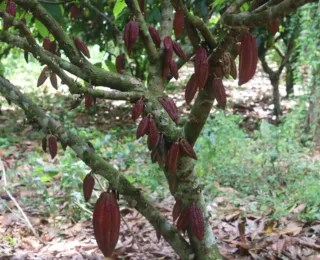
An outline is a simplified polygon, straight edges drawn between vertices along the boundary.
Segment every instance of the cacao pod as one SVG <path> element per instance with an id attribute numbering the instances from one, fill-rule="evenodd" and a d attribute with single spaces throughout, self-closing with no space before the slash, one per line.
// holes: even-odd
<path id="1" fill-rule="evenodd" d="M 149 118 L 147 117 L 143 117 L 143 118 L 140 122 L 137 129 L 136 135 L 136 139 L 138 139 L 143 136 L 147 134 L 148 134 L 149 126 Z"/>
<path id="2" fill-rule="evenodd" d="M 77 20 L 78 16 L 78 14 L 79 10 L 77 5 L 75 4 L 74 3 L 71 7 L 70 12 L 71 10 L 71 17 L 75 20 Z"/>
<path id="3" fill-rule="evenodd" d="M 90 53 L 88 48 L 86 44 L 78 38 L 76 37 L 75 36 L 74 41 L 75 45 L 79 51 L 85 55 L 86 57 L 90 58 Z"/>
<path id="4" fill-rule="evenodd" d="M 92 174 L 87 174 L 83 181 L 83 191 L 85 202 L 88 202 L 90 200 L 93 190 L 95 182 L 95 180 Z"/>
<path id="5" fill-rule="evenodd" d="M 184 27 L 184 14 L 181 9 L 177 10 L 176 10 L 174 18 L 173 25 L 174 32 L 176 37 L 180 36 L 181 33 Z"/>
<path id="6" fill-rule="evenodd" d="M 41 86 L 46 80 L 49 76 L 50 78 L 50 74 L 51 74 L 49 70 L 48 66 L 45 66 L 40 75 L 37 82 L 37 87 Z"/>
<path id="7" fill-rule="evenodd" d="M 190 104 L 194 97 L 197 92 L 198 88 L 197 82 L 195 74 L 192 74 L 192 75 L 189 80 L 186 86 L 185 93 L 185 99 L 187 104 Z"/>
<path id="8" fill-rule="evenodd" d="M 138 37 L 139 31 L 139 26 L 137 22 L 135 21 L 130 21 L 125 27 L 124 34 L 124 38 L 125 44 L 128 50 L 128 53 L 131 54 L 133 46 L 135 43 Z"/>
<path id="9" fill-rule="evenodd" d="M 205 226 L 202 210 L 196 205 L 192 205 L 190 206 L 189 207 L 189 224 L 191 228 L 192 233 L 200 240 L 204 240 Z"/>
<path id="10" fill-rule="evenodd" d="M 81 103 L 83 99 L 83 97 L 81 96 L 75 100 L 71 103 L 70 110 L 77 108 Z"/>
<path id="11" fill-rule="evenodd" d="M 164 64 L 164 65 L 162 73 L 163 79 L 167 79 L 169 72 L 170 64 Z"/>
<path id="12" fill-rule="evenodd" d="M 115 193 L 103 192 L 100 196 L 95 205 L 93 215 L 93 221 L 94 235 L 97 242 L 99 248 L 102 252 L 105 257 L 110 257 L 114 250 L 118 240 L 120 231 L 120 212 Z"/>
<path id="13" fill-rule="evenodd" d="M 194 61 L 196 79 L 200 90 L 205 86 L 208 76 L 208 70 L 209 66 L 208 65 L 207 54 L 206 50 L 202 47 L 201 47 L 197 49 L 195 56 L 195 63 Z"/>
<path id="14" fill-rule="evenodd" d="M 178 167 L 178 163 L 180 158 L 180 151 L 179 142 L 175 141 L 171 146 L 168 153 L 167 162 L 167 167 L 169 172 L 173 175 L 175 174 Z"/>
<path id="15" fill-rule="evenodd" d="M 50 37 L 45 37 L 43 41 L 43 44 L 42 45 L 45 50 L 50 51 L 50 48 L 51 42 L 49 38 Z"/>
<path id="16" fill-rule="evenodd" d="M 178 232 L 179 231 L 185 231 L 183 230 L 187 229 L 189 221 L 189 206 L 185 207 L 180 215 L 176 225 L 177 225 Z"/>
<path id="17" fill-rule="evenodd" d="M 16 4 L 13 2 L 15 1 L 9 0 L 6 6 L 5 12 L 9 14 L 14 17 L 16 16 Z"/>
<path id="18" fill-rule="evenodd" d="M 132 118 L 135 122 L 142 113 L 144 108 L 144 102 L 142 100 L 138 100 L 133 107 L 132 112 Z"/>
<path id="19" fill-rule="evenodd" d="M 48 138 L 48 144 L 49 152 L 51 156 L 52 159 L 54 159 L 55 155 L 56 157 L 57 151 L 57 140 L 55 136 L 51 135 Z"/>
<path id="20" fill-rule="evenodd" d="M 50 47 L 49 51 L 54 54 L 56 54 L 57 44 L 55 39 L 54 41 L 50 42 Z M 61 57 L 61 54 L 60 55 Z"/>
<path id="21" fill-rule="evenodd" d="M 179 123 L 179 112 L 177 107 L 172 99 L 168 97 L 164 98 L 159 98 L 158 100 L 164 108 L 172 120 L 177 124 Z"/>
<path id="22" fill-rule="evenodd" d="M 174 60 L 171 60 L 170 65 L 170 70 L 173 77 L 177 80 L 179 77 L 179 75 L 177 65 Z"/>
<path id="23" fill-rule="evenodd" d="M 163 69 L 163 78 L 166 78 L 168 74 L 171 60 L 172 60 L 173 53 L 173 49 L 172 40 L 170 36 L 168 36 L 164 38 L 164 54 Z"/>
<path id="24" fill-rule="evenodd" d="M 180 138 L 179 142 L 181 151 L 184 155 L 188 155 L 187 156 L 196 160 L 197 160 L 197 157 L 195 152 L 193 148 L 188 142 L 188 141 L 182 138 Z"/>
<path id="25" fill-rule="evenodd" d="M 186 61 L 186 57 L 184 52 L 182 48 L 181 47 L 178 42 L 174 41 L 173 40 L 173 44 L 172 42 L 173 49 L 177 56 L 181 58 Z"/>
<path id="26" fill-rule="evenodd" d="M 45 153 L 47 149 L 47 137 L 44 137 L 42 140 L 42 149 Z"/>
<path id="27" fill-rule="evenodd" d="M 57 77 L 55 73 L 51 72 L 50 81 L 53 87 L 56 89 L 58 88 L 57 79 Z"/>
<path id="28" fill-rule="evenodd" d="M 256 40 L 250 33 L 247 33 L 242 37 L 241 42 L 240 58 L 239 65 L 239 80 L 238 84 L 239 86 L 248 82 L 254 75 L 256 70 L 258 59 L 258 50 Z"/>
<path id="29" fill-rule="evenodd" d="M 124 54 L 121 54 L 117 56 L 116 59 L 116 68 L 118 72 L 118 73 L 123 74 L 124 72 L 125 62 L 125 58 Z"/>
<path id="30" fill-rule="evenodd" d="M 149 118 L 149 133 L 150 143 L 151 149 L 154 149 L 156 146 L 158 139 L 158 129 L 156 124 L 154 120 L 155 119 Z"/>
<path id="31" fill-rule="evenodd" d="M 161 43 L 161 41 L 159 33 L 155 27 L 151 26 L 148 27 L 150 35 L 156 47 L 159 48 Z"/>
<path id="32" fill-rule="evenodd" d="M 179 216 L 182 210 L 182 208 L 183 204 L 181 199 L 178 199 L 178 201 L 177 199 L 173 208 L 172 214 L 173 220 L 174 223 L 175 221 Z"/>
<path id="33" fill-rule="evenodd" d="M 212 86 L 213 88 L 213 94 L 214 94 L 219 106 L 223 109 L 227 108 L 226 107 L 226 101 L 227 103 L 225 88 L 224 86 L 221 78 L 215 78 L 214 77 Z"/>
<path id="34" fill-rule="evenodd" d="M 270 32 L 274 35 L 279 31 L 280 21 L 280 19 L 279 18 L 275 18 L 270 22 L 268 24 L 268 28 Z"/>
<path id="35" fill-rule="evenodd" d="M 88 110 L 91 106 L 93 102 L 93 97 L 89 95 L 86 95 L 85 98 L 85 108 Z M 92 89 L 92 86 L 90 85 L 89 84 L 88 89 Z"/>

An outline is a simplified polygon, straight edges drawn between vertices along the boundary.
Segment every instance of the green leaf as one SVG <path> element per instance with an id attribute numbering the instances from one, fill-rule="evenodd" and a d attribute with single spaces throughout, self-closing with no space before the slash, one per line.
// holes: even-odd
<path id="1" fill-rule="evenodd" d="M 60 5 L 56 4 L 48 4 L 42 3 L 42 5 L 50 14 L 60 25 L 64 25 L 64 19 L 62 9 Z M 47 1 L 53 2 L 57 2 L 57 0 L 49 0 Z"/>
<path id="2" fill-rule="evenodd" d="M 117 73 L 115 72 L 117 72 L 115 64 L 110 61 L 111 60 L 106 60 L 105 63 L 108 68 L 109 71 Z"/>
<path id="3" fill-rule="evenodd" d="M 35 25 L 38 30 L 40 34 L 43 38 L 47 37 L 49 33 L 46 27 L 38 20 L 36 20 L 35 23 Z"/>
<path id="4" fill-rule="evenodd" d="M 40 181 L 44 183 L 45 182 L 50 182 L 52 180 L 51 177 L 50 177 L 46 175 L 45 175 L 43 176 L 42 176 L 40 180 L 42 180 Z"/>
<path id="5" fill-rule="evenodd" d="M 116 20 L 118 16 L 126 6 L 126 4 L 124 0 L 117 0 L 117 1 L 113 9 L 113 14 L 115 18 Z"/>
<path id="6" fill-rule="evenodd" d="M 60 171 L 56 168 L 45 166 L 43 170 L 45 172 L 51 177 L 52 177 L 56 176 L 59 172 Z"/>

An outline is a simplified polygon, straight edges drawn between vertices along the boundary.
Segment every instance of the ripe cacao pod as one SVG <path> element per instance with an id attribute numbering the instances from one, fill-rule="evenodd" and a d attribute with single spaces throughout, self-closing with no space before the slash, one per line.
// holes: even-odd
<path id="1" fill-rule="evenodd" d="M 174 60 L 171 60 L 170 65 L 170 70 L 173 77 L 177 80 L 179 77 L 179 75 L 177 65 Z"/>
<path id="2" fill-rule="evenodd" d="M 189 206 L 185 207 L 180 215 L 176 225 L 178 230 L 179 231 L 183 231 L 187 229 L 189 221 Z"/>
<path id="3" fill-rule="evenodd" d="M 56 40 L 55 40 L 51 42 L 50 43 L 50 47 L 49 51 L 54 54 L 56 54 L 57 44 Z M 60 55 L 61 57 L 61 54 Z"/>
<path id="4" fill-rule="evenodd" d="M 54 159 L 55 155 L 56 157 L 57 151 L 57 140 L 55 136 L 51 135 L 48 138 L 48 144 L 49 152 L 51 156 L 52 159 Z"/>
<path id="5" fill-rule="evenodd" d="M 169 172 L 173 175 L 175 174 L 178 167 L 178 163 L 180 158 L 180 149 L 179 142 L 175 141 L 171 146 L 168 153 L 167 162 L 167 167 Z"/>
<path id="6" fill-rule="evenodd" d="M 186 86 L 185 93 L 185 99 L 187 104 L 190 104 L 194 97 L 197 92 L 198 88 L 197 82 L 195 74 L 192 74 L 192 75 L 189 80 Z"/>
<path id="7" fill-rule="evenodd" d="M 15 5 L 14 1 L 10 0 L 10 2 L 9 0 L 6 6 L 5 12 L 9 14 L 14 17 L 16 16 L 16 3 Z M 5 19 L 4 18 L 3 29 L 6 30 L 12 25 L 11 22 L 10 22 Z"/>
<path id="8" fill-rule="evenodd" d="M 197 157 L 195 152 L 193 148 L 188 142 L 188 141 L 182 138 L 181 137 L 179 141 L 181 152 L 185 155 L 196 160 L 197 160 Z"/>
<path id="9" fill-rule="evenodd" d="M 183 204 L 181 199 L 178 199 L 178 201 L 177 199 L 173 208 L 172 214 L 173 220 L 174 223 L 175 221 L 179 216 L 182 210 L 182 208 Z"/>
<path id="10" fill-rule="evenodd" d="M 143 117 L 143 118 L 140 122 L 137 129 L 136 135 L 136 139 L 138 139 L 143 136 L 147 134 L 148 134 L 149 126 L 149 118 L 147 117 Z"/>
<path id="11" fill-rule="evenodd" d="M 151 149 L 154 149 L 156 146 L 158 139 L 158 129 L 156 124 L 154 120 L 155 119 L 149 118 L 149 123 L 148 128 L 149 128 L 148 132 L 149 132 L 150 143 Z"/>
<path id="12" fill-rule="evenodd" d="M 213 81 L 212 86 L 213 90 L 213 94 L 214 94 L 219 106 L 223 109 L 227 108 L 226 107 L 226 101 L 227 103 L 225 88 L 224 86 L 221 78 L 214 78 Z"/>
<path id="13" fill-rule="evenodd" d="M 247 33 L 242 37 L 241 42 L 240 58 L 239 65 L 239 80 L 238 84 L 239 86 L 248 82 L 254 75 L 256 70 L 258 59 L 258 50 L 256 40 L 250 33 Z"/>
<path id="14" fill-rule="evenodd" d="M 177 124 L 179 123 L 179 112 L 177 107 L 172 99 L 168 97 L 164 98 L 159 98 L 158 100 L 162 105 L 172 120 Z"/>
<path id="15" fill-rule="evenodd" d="M 58 89 L 57 78 L 56 74 L 52 72 L 51 71 L 50 81 L 52 85 L 55 89 Z"/>
<path id="16" fill-rule="evenodd" d="M 119 207 L 117 201 L 116 194 L 113 192 L 103 192 L 100 196 L 95 205 L 93 215 L 93 221 L 94 235 L 97 242 L 99 248 L 102 252 L 105 257 L 110 257 L 115 249 L 119 237 L 120 229 L 120 214 Z"/>
<path id="17" fill-rule="evenodd" d="M 164 51 L 163 58 L 164 56 L 163 65 L 163 78 L 165 79 L 167 76 L 169 71 L 170 65 L 170 63 L 172 59 L 173 53 L 173 49 L 172 40 L 170 36 L 168 36 L 164 38 Z"/>
<path id="18" fill-rule="evenodd" d="M 176 10 L 174 18 L 173 25 L 174 32 L 176 37 L 179 37 L 184 27 L 184 12 L 183 14 L 182 10 L 178 9 L 179 10 Z"/>
<path id="19" fill-rule="evenodd" d="M 118 73 L 123 74 L 124 72 L 125 62 L 125 58 L 124 54 L 121 54 L 117 56 L 116 59 L 116 68 L 118 72 Z"/>
<path id="20" fill-rule="evenodd" d="M 138 37 L 139 31 L 139 26 L 137 22 L 135 21 L 130 21 L 125 27 L 124 34 L 124 38 L 125 44 L 128 50 L 128 53 L 131 54 L 133 46 L 135 43 Z"/>
<path id="21" fill-rule="evenodd" d="M 51 42 L 49 38 L 50 37 L 45 37 L 43 41 L 43 44 L 42 45 L 45 50 L 50 51 L 50 48 Z"/>
<path id="22" fill-rule="evenodd" d="M 186 57 L 184 52 L 179 43 L 175 41 L 174 40 L 172 44 L 173 48 L 173 49 L 177 56 L 183 59 L 184 60 L 186 60 Z"/>
<path id="23" fill-rule="evenodd" d="M 37 82 L 37 87 L 41 86 L 46 80 L 49 76 L 50 78 L 50 74 L 51 74 L 49 70 L 48 66 L 45 66 L 40 75 Z"/>
<path id="24" fill-rule="evenodd" d="M 144 107 L 144 102 L 142 100 L 138 100 L 133 107 L 132 112 L 132 118 L 135 122 L 136 121 L 143 111 Z"/>
<path id="25" fill-rule="evenodd" d="M 92 174 L 87 174 L 83 181 L 83 191 L 85 202 L 88 202 L 90 200 L 93 190 L 95 182 L 95 180 Z"/>
<path id="26" fill-rule="evenodd" d="M 75 20 L 77 20 L 78 16 L 78 14 L 79 10 L 77 5 L 75 4 L 74 3 L 71 7 L 70 12 L 71 10 L 71 17 Z"/>
<path id="27" fill-rule="evenodd" d="M 150 26 L 148 27 L 150 35 L 153 41 L 157 48 L 159 48 L 161 43 L 160 35 L 156 28 L 152 26 Z"/>
<path id="28" fill-rule="evenodd" d="M 207 54 L 206 50 L 202 47 L 201 47 L 197 49 L 195 56 L 195 60 L 194 62 L 196 79 L 200 90 L 205 86 L 208 76 L 208 70 L 209 68 Z"/>
<path id="29" fill-rule="evenodd" d="M 270 32 L 274 35 L 279 31 L 280 21 L 280 19 L 279 18 L 275 18 L 270 22 L 268 24 L 268 28 Z"/>
<path id="30" fill-rule="evenodd" d="M 75 45 L 79 51 L 85 55 L 86 57 L 90 58 L 90 53 L 88 48 L 86 44 L 78 38 L 76 37 L 75 36 L 74 41 Z"/>
<path id="31" fill-rule="evenodd" d="M 205 226 L 203 214 L 200 208 L 196 205 L 192 205 L 190 206 L 189 207 L 189 224 L 191 228 L 192 233 L 200 240 L 204 240 Z"/>
<path id="32" fill-rule="evenodd" d="M 94 100 L 92 96 L 88 95 L 86 95 L 85 98 L 85 108 L 88 110 L 91 106 Z M 93 88 L 90 84 L 88 87 L 88 89 L 92 89 Z"/>

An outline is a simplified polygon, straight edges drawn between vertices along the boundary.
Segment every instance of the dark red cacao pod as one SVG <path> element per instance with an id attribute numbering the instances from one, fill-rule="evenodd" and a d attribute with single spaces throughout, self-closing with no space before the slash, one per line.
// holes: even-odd
<path id="1" fill-rule="evenodd" d="M 204 240 L 205 226 L 203 214 L 200 208 L 196 205 L 192 205 L 190 206 L 189 207 L 189 224 L 191 228 L 192 233 L 200 240 Z"/>
<path id="2" fill-rule="evenodd" d="M 125 58 L 124 54 L 121 54 L 117 56 L 116 59 L 116 68 L 118 72 L 118 73 L 123 74 L 124 72 L 125 62 Z"/>
<path id="3" fill-rule="evenodd" d="M 149 129 L 148 133 L 149 131 L 150 145 L 151 149 L 154 149 L 156 146 L 158 139 L 158 129 L 156 124 L 154 120 L 155 119 L 150 118 L 149 121 Z"/>
<path id="4" fill-rule="evenodd" d="M 170 64 L 164 64 L 162 73 L 163 79 L 167 79 L 169 72 L 170 68 Z"/>
<path id="5" fill-rule="evenodd" d="M 70 12 L 71 10 L 71 17 L 75 20 L 77 20 L 78 16 L 79 10 L 78 6 L 75 4 L 74 3 L 71 7 Z"/>
<path id="6" fill-rule="evenodd" d="M 152 27 L 154 26 L 150 26 L 148 27 L 150 35 L 153 41 L 157 48 L 159 48 L 161 43 L 160 35 L 156 28 Z"/>
<path id="7" fill-rule="evenodd" d="M 124 38 L 125 44 L 128 50 L 128 53 L 131 54 L 133 46 L 135 43 L 138 37 L 139 31 L 139 26 L 137 22 L 135 21 L 130 21 L 125 27 L 124 34 Z"/>
<path id="8" fill-rule="evenodd" d="M 177 199 L 173 208 L 172 214 L 173 220 L 174 223 L 175 221 L 179 216 L 182 210 L 182 208 L 183 204 L 181 199 L 178 199 L 178 201 Z"/>
<path id="9" fill-rule="evenodd" d="M 179 123 L 179 112 L 177 107 L 172 99 L 168 97 L 164 97 L 166 98 L 159 98 L 158 100 L 164 108 L 172 120 L 177 124 Z"/>
<path id="10" fill-rule="evenodd" d="M 197 92 L 198 88 L 197 82 L 195 74 L 192 74 L 192 75 L 189 80 L 186 86 L 185 93 L 185 99 L 187 104 L 190 104 L 194 97 Z"/>
<path id="11" fill-rule="evenodd" d="M 173 25 L 174 32 L 176 37 L 180 36 L 181 33 L 184 27 L 184 14 L 181 9 L 177 10 L 176 10 L 174 18 Z"/>
<path id="12" fill-rule="evenodd" d="M 90 200 L 93 190 L 95 182 L 95 180 L 92 174 L 87 174 L 83 181 L 83 191 L 85 202 L 88 202 Z"/>
<path id="13" fill-rule="evenodd" d="M 194 62 L 196 79 L 200 90 L 205 86 L 208 76 L 208 69 L 209 69 L 207 53 L 205 49 L 202 47 L 201 47 L 197 49 L 195 56 L 195 60 Z"/>
<path id="14" fill-rule="evenodd" d="M 163 69 L 165 70 L 169 69 L 171 60 L 172 60 L 173 52 L 173 47 L 172 40 L 170 36 L 166 36 L 168 37 L 165 37 L 163 42 L 164 44 L 164 54 Z M 163 73 L 163 78 L 164 77 L 166 73 Z"/>
<path id="15" fill-rule="evenodd" d="M 279 31 L 280 21 L 280 19 L 279 18 L 275 18 L 270 22 L 268 24 L 268 28 L 270 32 L 274 35 Z"/>
<path id="16" fill-rule="evenodd" d="M 8 1 L 5 11 L 7 13 L 14 17 L 16 16 L 16 3 L 15 5 L 14 1 L 10 0 L 11 1 Z"/>
<path id="17" fill-rule="evenodd" d="M 57 77 L 55 73 L 51 72 L 50 81 L 52 85 L 55 89 L 58 89 Z"/>
<path id="18" fill-rule="evenodd" d="M 144 108 L 144 102 L 142 100 L 138 100 L 133 107 L 132 112 L 132 118 L 135 122 L 142 113 Z"/>
<path id="19" fill-rule="evenodd" d="M 185 207 L 180 215 L 176 225 L 179 232 L 180 230 L 185 231 L 183 230 L 187 229 L 189 221 L 189 206 L 188 206 L 186 207 Z"/>
<path id="20" fill-rule="evenodd" d="M 224 86 L 221 78 L 214 78 L 212 83 L 213 93 L 217 101 L 219 106 L 223 109 L 227 108 L 226 107 L 227 98 L 226 97 L 225 87 Z"/>
<path id="21" fill-rule="evenodd" d="M 168 153 L 167 162 L 167 167 L 169 172 L 173 175 L 175 174 L 178 167 L 178 163 L 180 158 L 180 149 L 179 142 L 175 141 L 171 146 Z"/>
<path id="22" fill-rule="evenodd" d="M 39 76 L 37 83 L 37 87 L 41 86 L 46 80 L 49 76 L 50 78 L 50 74 L 51 74 L 49 70 L 48 66 L 45 66 L 40 75 Z"/>
<path id="23" fill-rule="evenodd" d="M 99 248 L 102 252 L 105 257 L 110 257 L 115 249 L 119 237 L 120 229 L 120 214 L 119 207 L 117 201 L 116 194 L 113 192 L 103 192 L 100 196 L 95 205 L 93 215 L 93 221 L 94 235 L 97 242 Z"/>
<path id="24" fill-rule="evenodd" d="M 86 95 L 85 98 L 85 108 L 88 110 L 91 106 L 94 100 L 92 96 L 88 95 Z M 90 84 L 88 87 L 88 89 L 92 89 L 93 88 Z"/>
<path id="25" fill-rule="evenodd" d="M 57 43 L 55 39 L 54 41 L 50 42 L 50 47 L 49 51 L 54 54 L 56 53 L 57 45 Z"/>
<path id="26" fill-rule="evenodd" d="M 179 77 L 179 75 L 177 65 L 174 60 L 171 60 L 170 64 L 169 68 L 170 66 L 170 70 L 173 77 L 177 80 Z"/>
<path id="27" fill-rule="evenodd" d="M 48 138 L 48 144 L 49 152 L 51 156 L 52 159 L 54 159 L 55 155 L 56 157 L 57 151 L 57 140 L 55 136 L 51 135 Z"/>
<path id="28" fill-rule="evenodd" d="M 136 135 L 136 139 L 138 139 L 143 136 L 147 134 L 148 134 L 149 128 L 149 118 L 147 117 L 143 117 L 143 118 L 140 122 L 137 129 Z"/>
<path id="29" fill-rule="evenodd" d="M 185 54 L 183 50 L 179 44 L 178 42 L 174 41 L 173 42 L 173 49 L 177 56 L 183 59 L 184 60 L 186 60 Z"/>
<path id="30" fill-rule="evenodd" d="M 181 137 L 179 141 L 180 147 L 180 149 L 183 154 L 187 156 L 196 160 L 197 160 L 197 157 L 195 152 L 193 148 L 188 142 L 188 141 L 182 138 Z"/>
<path id="31" fill-rule="evenodd" d="M 88 48 L 86 44 L 78 38 L 76 37 L 75 36 L 74 41 L 75 45 L 79 51 L 85 55 L 86 57 L 90 58 L 90 53 Z"/>
<path id="32" fill-rule="evenodd" d="M 43 41 L 43 44 L 42 45 L 45 50 L 50 51 L 50 48 L 51 42 L 49 38 L 50 37 L 45 37 Z"/>
<path id="33" fill-rule="evenodd" d="M 42 149 L 45 153 L 47 149 L 47 137 L 44 137 L 42 140 Z"/>
<path id="34" fill-rule="evenodd" d="M 242 37 L 241 41 L 241 45 L 239 65 L 239 80 L 238 84 L 239 86 L 248 82 L 254 75 L 257 67 L 258 57 L 258 50 L 256 40 L 250 33 L 247 33 Z"/>

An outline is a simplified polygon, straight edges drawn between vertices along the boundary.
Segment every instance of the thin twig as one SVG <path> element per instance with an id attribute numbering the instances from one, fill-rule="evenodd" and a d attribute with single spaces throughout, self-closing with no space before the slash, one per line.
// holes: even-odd
<path id="1" fill-rule="evenodd" d="M 43 243 L 43 242 L 36 232 L 28 218 L 21 207 L 19 205 L 15 199 L 11 194 L 7 188 L 7 184 L 6 175 L 5 169 L 1 159 L 0 157 L 0 165 L 2 173 L 2 177 L 4 181 L 4 185 L 3 187 L 9 197 L 14 203 L 22 215 L 25 221 L 37 239 Z"/>

